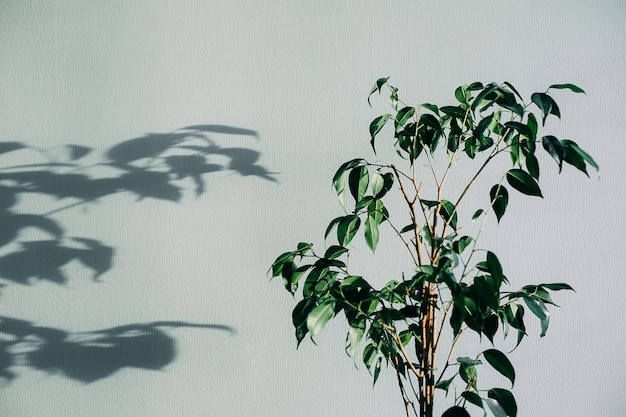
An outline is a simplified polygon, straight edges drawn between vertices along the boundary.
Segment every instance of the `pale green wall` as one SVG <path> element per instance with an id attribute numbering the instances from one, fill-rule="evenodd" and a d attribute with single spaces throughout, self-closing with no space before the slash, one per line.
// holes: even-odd
<path id="1" fill-rule="evenodd" d="M 17 1 L 0 1 L 0 142 L 23 142 L 67 161 L 69 143 L 94 149 L 80 164 L 98 164 L 107 160 L 106 151 L 117 144 L 147 135 L 172 133 L 187 126 L 216 125 L 247 129 L 257 134 L 206 133 L 222 151 L 211 162 L 225 167 L 235 154 L 239 170 L 222 170 L 203 175 L 205 191 L 196 197 L 191 178 L 177 183 L 187 188 L 178 202 L 139 197 L 131 192 L 111 193 L 91 182 L 83 193 L 101 192 L 98 200 L 72 206 L 78 199 L 23 193 L 4 218 L 16 223 L 19 212 L 63 226 L 62 245 L 85 250 L 73 237 L 92 239 L 114 250 L 112 265 L 98 282 L 91 281 L 92 271 L 74 260 L 63 267 L 64 286 L 47 281 L 21 285 L 5 278 L 0 301 L 0 316 L 18 318 L 17 329 L 39 326 L 64 331 L 86 350 L 97 331 L 130 324 L 169 321 L 229 326 L 233 333 L 219 328 L 159 327 L 166 337 L 152 342 L 175 340 L 177 356 L 159 371 L 125 367 L 105 377 L 110 367 L 97 374 L 91 364 L 82 379 L 21 366 L 9 368 L 16 376 L 0 388 L 0 415 L 19 417 L 46 416 L 352 416 L 385 417 L 403 413 L 392 380 L 384 378 L 373 390 L 366 371 L 356 369 L 342 351 L 343 328 L 332 325 L 315 346 L 307 342 L 296 352 L 289 319 L 294 301 L 264 275 L 275 256 L 303 239 L 320 243 L 326 223 L 340 212 L 329 184 L 337 165 L 351 157 L 369 156 L 367 125 L 380 107 L 368 108 L 365 98 L 375 78 L 389 75 L 413 103 L 448 101 L 455 86 L 471 81 L 510 81 L 527 94 L 559 82 L 572 82 L 586 88 L 587 96 L 558 94 L 564 120 L 553 127 L 560 136 L 574 139 L 597 158 L 603 175 L 589 179 L 571 170 L 558 177 L 552 164 L 541 173 L 545 200 L 516 198 L 499 228 L 492 224 L 483 243 L 495 246 L 513 282 L 567 281 L 577 289 L 577 294 L 561 294 L 548 337 L 539 341 L 536 330 L 513 357 L 519 373 L 515 389 L 521 416 L 624 416 L 625 321 L 621 298 L 625 291 L 624 222 L 624 170 L 620 158 L 626 150 L 622 121 L 626 110 L 626 7 L 621 1 L 315 1 Z M 0 259 L 20 250 L 19 242 L 52 238 L 48 228 L 25 227 L 0 250 Z M 0 168 L 46 161 L 38 152 L 21 150 L 0 156 Z M 392 251 L 384 252 L 364 268 L 378 274 L 397 265 Z M 116 174 L 110 168 L 96 165 L 77 173 L 106 179 Z M 70 367 L 81 353 L 69 354 L 62 344 L 59 357 Z M 32 339 L 13 349 L 16 359 L 33 349 Z M 138 333 L 117 333 L 111 343 L 123 343 Z M 47 171 L 58 174 L 69 170 L 58 166 Z M 16 277 L 0 269 L 2 278 Z"/>

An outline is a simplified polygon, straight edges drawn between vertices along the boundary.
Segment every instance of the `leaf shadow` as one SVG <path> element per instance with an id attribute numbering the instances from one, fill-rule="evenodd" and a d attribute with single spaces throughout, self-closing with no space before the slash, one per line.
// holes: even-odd
<path id="1" fill-rule="evenodd" d="M 106 197 L 121 193 L 133 195 L 137 204 L 147 198 L 180 203 L 184 195 L 191 193 L 198 197 L 207 192 L 209 175 L 221 172 L 277 183 L 276 174 L 259 163 L 261 153 L 251 148 L 227 146 L 214 138 L 235 135 L 259 140 L 257 131 L 225 125 L 204 124 L 184 127 L 168 133 L 152 133 L 120 142 L 96 156 L 96 149 L 80 145 L 70 144 L 48 149 L 41 149 L 22 142 L 0 142 L 0 157 L 27 161 L 17 165 L 0 164 L 0 289 L 8 285 L 32 286 L 42 282 L 67 285 L 69 278 L 66 266 L 76 261 L 91 271 L 92 281 L 101 281 L 104 275 L 114 268 L 115 248 L 92 237 L 67 235 L 64 225 L 52 216 L 56 213 L 93 202 L 102 202 Z M 197 324 L 173 321 L 133 324 L 89 332 L 69 332 L 62 329 L 37 326 L 26 320 L 0 316 L 0 377 L 10 381 L 16 378 L 15 367 L 24 366 L 88 383 L 110 376 L 121 368 L 162 369 L 176 358 L 175 340 L 167 331 L 173 328 L 188 328 L 225 331 L 234 336 L 234 329 L 224 324 Z M 20 203 L 24 197 L 33 196 L 63 204 L 41 214 L 25 211 Z"/>

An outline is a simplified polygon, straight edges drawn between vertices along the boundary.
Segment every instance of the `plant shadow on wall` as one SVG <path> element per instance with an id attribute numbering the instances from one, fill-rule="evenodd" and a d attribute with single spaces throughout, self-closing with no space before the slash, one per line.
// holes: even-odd
<path id="1" fill-rule="evenodd" d="M 94 149 L 72 144 L 44 150 L 19 142 L 0 142 L 0 156 L 6 159 L 0 166 L 0 287 L 11 285 L 35 285 L 44 281 L 64 286 L 70 278 L 68 264 L 79 263 L 91 272 L 93 281 L 101 281 L 103 275 L 112 269 L 115 249 L 96 239 L 88 237 L 67 235 L 62 224 L 53 218 L 54 213 L 104 199 L 117 193 L 127 193 L 137 197 L 137 202 L 150 198 L 179 203 L 189 186 L 197 197 L 206 192 L 208 174 L 220 172 L 251 176 L 276 183 L 275 175 L 258 163 L 261 154 L 253 149 L 236 147 L 221 147 L 210 135 L 234 135 L 258 138 L 256 131 L 223 125 L 197 125 L 183 128 L 170 133 L 149 134 L 122 142 L 108 149 L 101 160 L 93 161 Z M 175 338 L 168 334 L 168 329 L 181 328 L 210 329 L 234 333 L 234 328 L 220 324 L 201 324 L 173 321 L 133 324 L 87 332 L 70 332 L 56 328 L 42 327 L 20 318 L 0 316 L 0 378 L 10 381 L 17 377 L 16 369 L 21 366 L 58 374 L 86 383 L 104 378 L 123 368 L 129 367 L 153 370 L 162 369 L 176 358 Z M 63 204 L 42 214 L 26 213 L 20 206 L 21 199 L 34 197 L 48 203 L 53 200 Z M 6 161 L 27 161 L 10 167 Z"/>

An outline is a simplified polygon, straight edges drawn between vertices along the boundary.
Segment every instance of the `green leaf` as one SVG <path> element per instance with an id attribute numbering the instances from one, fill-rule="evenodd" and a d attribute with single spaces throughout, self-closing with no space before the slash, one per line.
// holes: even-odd
<path id="1" fill-rule="evenodd" d="M 403 108 L 397 112 L 395 119 L 398 125 L 403 126 L 404 126 L 409 119 L 415 114 L 415 108 L 413 107 L 405 107 Z"/>
<path id="2" fill-rule="evenodd" d="M 327 300 L 317 306 L 308 314 L 307 319 L 307 328 L 313 337 L 314 336 L 318 335 L 323 329 L 327 322 L 334 316 L 335 310 L 335 300 Z"/>
<path id="3" fill-rule="evenodd" d="M 593 167 L 599 172 L 599 166 L 589 154 L 582 149 L 574 142 L 570 140 L 565 139 L 561 141 L 565 149 L 564 161 L 574 166 L 588 175 L 586 169 L 585 162 L 589 163 Z M 582 161 L 582 163 L 575 163 L 578 161 Z"/>
<path id="4" fill-rule="evenodd" d="M 335 188 L 338 198 L 342 207 L 345 209 L 345 175 L 348 170 L 353 168 L 363 162 L 363 159 L 358 158 L 346 162 L 341 165 L 336 172 L 333 178 L 333 184 Z"/>
<path id="5" fill-rule="evenodd" d="M 549 289 L 553 291 L 564 290 L 569 290 L 574 291 L 574 289 L 569 285 L 565 283 L 549 283 L 547 284 L 540 284 L 540 286 Z"/>
<path id="6" fill-rule="evenodd" d="M 527 125 L 530 130 L 532 135 L 530 138 L 533 141 L 535 141 L 538 130 L 538 124 L 535 115 L 532 113 L 528 113 L 527 124 Z"/>
<path id="7" fill-rule="evenodd" d="M 442 380 L 435 385 L 435 388 L 444 390 L 447 393 L 450 386 L 453 382 L 454 381 L 454 377 L 447 380 Z"/>
<path id="8" fill-rule="evenodd" d="M 534 196 L 543 197 L 541 191 L 537 182 L 533 179 L 531 175 L 524 171 L 520 169 L 511 169 L 506 173 L 506 177 L 509 185 L 518 191 L 522 193 L 527 195 Z"/>
<path id="9" fill-rule="evenodd" d="M 545 306 L 544 302 L 539 299 L 528 296 L 524 296 L 523 299 L 526 304 L 534 315 L 540 320 L 541 326 L 541 337 L 545 336 L 549 324 L 550 314 Z"/>
<path id="10" fill-rule="evenodd" d="M 505 122 L 504 126 L 511 129 L 515 130 L 520 133 L 520 134 L 529 138 L 533 137 L 532 131 L 529 126 L 523 123 L 514 121 L 510 121 L 506 123 Z"/>
<path id="11" fill-rule="evenodd" d="M 453 203 L 447 200 L 441 200 L 441 204 L 440 215 L 448 225 L 449 224 L 455 231 L 457 227 L 457 214 L 456 209 Z"/>
<path id="12" fill-rule="evenodd" d="M 445 411 L 442 415 L 441 417 L 471 417 L 471 416 L 467 411 L 466 409 L 460 406 L 453 406 Z"/>
<path id="13" fill-rule="evenodd" d="M 499 223 L 506 210 L 508 203 L 509 198 L 507 189 L 501 184 L 496 184 L 491 188 L 490 193 L 491 204 L 498 221 Z"/>
<path id="14" fill-rule="evenodd" d="M 351 323 L 348 331 L 346 352 L 350 357 L 355 358 L 358 350 L 358 346 L 363 337 L 365 332 L 366 324 L 364 317 L 363 319 Z"/>
<path id="15" fill-rule="evenodd" d="M 488 406 L 491 411 L 494 415 L 496 417 L 507 417 L 507 414 L 503 407 L 499 404 L 497 400 L 490 398 L 485 398 L 484 401 Z"/>
<path id="16" fill-rule="evenodd" d="M 500 262 L 496 255 L 492 251 L 487 251 L 486 261 L 488 269 L 492 277 L 497 280 L 498 283 L 506 282 L 506 279 L 503 273 L 503 270 Z"/>
<path id="17" fill-rule="evenodd" d="M 545 126 L 545 121 L 547 117 L 552 111 L 553 102 L 552 98 L 548 95 L 544 93 L 532 93 L 531 98 L 532 102 L 538 106 L 542 113 L 542 121 Z"/>
<path id="18" fill-rule="evenodd" d="M 537 159 L 533 153 L 526 155 L 526 166 L 527 170 L 533 178 L 537 180 L 539 179 L 540 173 L 539 164 Z"/>
<path id="19" fill-rule="evenodd" d="M 563 161 L 565 156 L 565 148 L 559 139 L 551 135 L 546 136 L 542 137 L 542 143 L 544 148 L 553 158 L 557 163 L 559 167 L 559 173 L 561 172 L 562 166 Z"/>
<path id="20" fill-rule="evenodd" d="M 460 395 L 469 402 L 481 408 L 483 408 L 482 400 L 480 396 L 476 393 L 472 391 L 465 391 Z"/>
<path id="21" fill-rule="evenodd" d="M 365 221 L 365 240 L 369 248 L 373 251 L 374 253 L 379 240 L 379 236 L 378 225 L 379 223 L 376 218 L 372 213 L 368 213 L 368 215 Z"/>
<path id="22" fill-rule="evenodd" d="M 376 135 L 377 135 L 391 117 L 391 114 L 384 114 L 374 119 L 371 123 L 369 128 L 371 139 L 370 143 L 375 153 L 375 148 L 374 143 Z"/>
<path id="23" fill-rule="evenodd" d="M 347 246 L 351 242 L 359 228 L 361 223 L 361 221 L 359 217 L 355 215 L 349 215 L 342 218 L 339 222 L 337 228 L 337 235 L 338 241 L 341 246 Z"/>
<path id="24" fill-rule="evenodd" d="M 380 93 L 382 87 L 386 84 L 387 84 L 389 77 L 384 77 L 386 78 L 381 78 L 376 81 L 370 92 L 368 96 L 368 103 L 371 107 L 370 99 L 372 94 L 377 91 Z"/>
<path id="25" fill-rule="evenodd" d="M 555 84 L 550 86 L 549 89 L 568 89 L 574 92 L 575 93 L 581 93 L 586 94 L 584 90 L 581 88 L 573 84 L 567 83 L 565 84 Z"/>
<path id="26" fill-rule="evenodd" d="M 342 246 L 335 245 L 331 245 L 326 251 L 324 255 L 324 258 L 329 259 L 335 259 L 348 252 L 348 249 Z"/>
<path id="27" fill-rule="evenodd" d="M 458 254 L 460 255 L 464 251 L 466 247 L 470 245 L 473 240 L 472 237 L 468 236 L 463 236 L 457 240 L 453 242 L 453 251 Z"/>
<path id="28" fill-rule="evenodd" d="M 484 210 L 482 209 L 477 209 L 472 216 L 472 221 L 475 221 L 480 215 L 484 213 Z"/>
<path id="29" fill-rule="evenodd" d="M 515 371 L 513 366 L 505 354 L 498 350 L 494 349 L 489 349 L 482 352 L 487 362 L 497 371 L 511 381 L 512 386 L 515 380 Z"/>
<path id="30" fill-rule="evenodd" d="M 517 413 L 517 405 L 513 395 L 510 391 L 504 389 L 498 388 L 493 388 L 488 391 L 488 398 L 498 401 L 497 402 L 505 412 L 507 416 L 512 417 L 516 417 Z"/>
<path id="31" fill-rule="evenodd" d="M 363 199 L 367 190 L 369 183 L 369 174 L 366 166 L 356 166 L 350 171 L 348 180 L 350 191 L 357 204 Z"/>

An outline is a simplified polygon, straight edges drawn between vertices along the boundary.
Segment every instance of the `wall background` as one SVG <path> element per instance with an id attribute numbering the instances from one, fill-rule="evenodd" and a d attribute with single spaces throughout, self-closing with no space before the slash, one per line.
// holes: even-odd
<path id="1" fill-rule="evenodd" d="M 0 170 L 4 214 L 0 263 L 3 349 L 10 345 L 14 364 L 3 363 L 0 411 L 6 416 L 297 416 L 401 416 L 401 405 L 392 380 L 382 379 L 373 390 L 366 370 L 356 370 L 340 348 L 344 329 L 332 325 L 315 346 L 305 342 L 296 353 L 290 320 L 293 302 L 276 281 L 268 285 L 265 273 L 275 256 L 304 239 L 321 244 L 324 227 L 340 210 L 329 184 L 336 167 L 350 157 L 369 156 L 367 127 L 379 108 L 370 109 L 364 99 L 375 79 L 388 75 L 412 103 L 451 101 L 455 86 L 472 81 L 509 81 L 527 96 L 554 83 L 571 82 L 583 87 L 588 95 L 557 94 L 564 118 L 553 126 L 556 136 L 573 138 L 601 164 L 601 179 L 569 171 L 559 177 L 551 164 L 541 175 L 545 199 L 514 198 L 503 223 L 488 230 L 483 245 L 495 247 L 512 282 L 568 281 L 578 293 L 557 295 L 560 304 L 545 340 L 533 334 L 514 356 L 519 375 L 515 390 L 521 415 L 552 416 L 624 415 L 626 314 L 622 308 L 625 222 L 623 214 L 625 136 L 619 124 L 626 111 L 623 97 L 626 86 L 626 7 L 621 1 L 571 1 L 377 2 L 201 1 L 1 1 L 0 6 L 0 141 L 24 143 L 32 148 L 0 154 L 2 167 L 47 163 L 52 156 L 56 161 L 93 166 L 77 172 L 66 166 L 27 168 L 31 175 L 12 176 Z M 186 178 L 175 182 L 182 192 L 166 187 L 148 189 L 128 166 L 134 151 L 141 167 L 150 151 L 145 138 L 171 148 L 167 155 L 188 155 L 199 146 L 212 146 L 212 170 L 194 171 L 193 158 L 181 159 Z M 375 275 L 396 263 L 383 252 L 366 267 Z M 38 351 L 39 367 L 18 365 Z M 22 242 L 51 240 L 57 243 L 34 247 Z M 180 142 L 180 134 L 192 132 L 198 139 Z M 19 335 L 40 334 L 39 343 Z M 29 272 L 42 278 L 26 285 Z M 71 160 L 83 150 L 91 150 L 83 159 Z"/>

